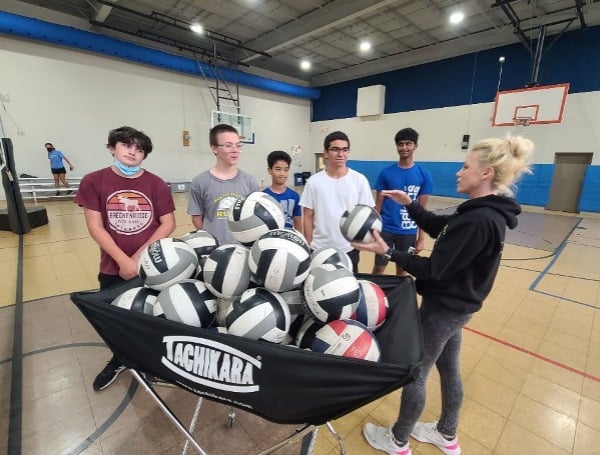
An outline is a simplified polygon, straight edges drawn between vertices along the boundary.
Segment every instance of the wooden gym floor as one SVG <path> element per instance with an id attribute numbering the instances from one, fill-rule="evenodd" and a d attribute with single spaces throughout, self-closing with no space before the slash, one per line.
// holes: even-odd
<path id="1" fill-rule="evenodd" d="M 600 226 L 600 214 L 569 215 L 526 207 L 516 232 L 509 234 L 501 268 L 492 294 L 465 329 L 461 361 L 466 395 L 458 434 L 465 455 L 507 454 L 600 454 Z M 0 233 L 0 452 L 31 455 L 70 454 L 176 454 L 185 451 L 184 440 L 145 392 L 136 387 L 127 371 L 109 388 L 95 393 L 90 385 L 109 357 L 109 351 L 68 298 L 69 292 L 96 288 L 98 252 L 85 227 L 81 209 L 70 201 L 44 201 L 50 222 L 21 237 L 8 231 Z M 227 407 L 203 401 L 194 434 L 208 454 L 256 453 L 288 434 L 290 428 L 272 424 L 239 411 L 232 429 L 226 429 Z M 348 454 L 357 455 L 382 453 L 368 448 L 360 431 L 367 420 L 387 425 L 395 421 L 400 392 L 395 392 L 331 423 L 342 436 Z M 186 425 L 190 423 L 197 402 L 196 397 L 179 389 L 167 388 L 160 394 Z M 424 420 L 434 420 L 440 406 L 439 383 L 435 373 L 431 375 Z M 336 442 L 325 428 L 319 429 L 314 454 L 339 454 Z M 177 236 L 193 229 L 185 210 L 186 194 L 177 193 Z M 440 454 L 437 448 L 411 441 L 414 455 Z M 430 208 L 444 209 L 456 205 L 457 200 L 431 197 Z M 11 388 L 11 377 L 21 378 L 22 393 L 21 406 L 15 406 L 15 388 Z M 370 273 L 373 257 L 363 253 L 360 271 Z M 22 356 L 13 359 L 13 340 L 22 338 Z M 12 449 L 8 452 L 9 428 L 22 434 L 15 445 L 15 433 L 11 436 Z M 299 453 L 298 444 L 281 449 L 278 454 Z"/>

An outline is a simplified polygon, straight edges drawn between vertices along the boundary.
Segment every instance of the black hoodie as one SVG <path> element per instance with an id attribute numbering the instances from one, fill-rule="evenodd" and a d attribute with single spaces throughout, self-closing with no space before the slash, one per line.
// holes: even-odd
<path id="1" fill-rule="evenodd" d="M 521 211 L 520 205 L 513 199 L 495 195 L 470 199 L 458 206 L 455 213 L 451 215 L 435 215 L 414 202 L 406 207 L 412 219 L 432 237 L 436 239 L 433 249 L 429 258 L 396 251 L 392 255 L 392 260 L 416 278 L 417 291 L 425 298 L 431 299 L 448 308 L 460 313 L 472 313 L 480 310 L 483 302 L 490 292 L 498 270 L 507 226 L 513 230 L 517 225 L 517 216 Z"/>

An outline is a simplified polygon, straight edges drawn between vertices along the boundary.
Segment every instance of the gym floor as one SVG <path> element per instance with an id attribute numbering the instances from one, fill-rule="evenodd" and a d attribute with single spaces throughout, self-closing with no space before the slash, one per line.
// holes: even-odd
<path id="1" fill-rule="evenodd" d="M 465 397 L 458 437 L 466 455 L 493 454 L 600 454 L 600 268 L 598 264 L 600 244 L 600 214 L 564 214 L 526 206 L 516 232 L 509 233 L 501 268 L 492 293 L 464 331 L 461 360 Z M 10 428 L 21 432 L 20 453 L 31 455 L 69 454 L 176 454 L 186 450 L 185 441 L 150 398 L 125 371 L 112 386 L 101 392 L 93 392 L 91 383 L 110 356 L 107 347 L 67 297 L 70 292 L 97 288 L 98 249 L 86 230 L 81 209 L 70 201 L 44 201 L 50 222 L 22 236 L 0 230 L 0 450 L 7 451 Z M 238 411 L 233 427 L 227 428 L 228 408 L 204 400 L 201 405 L 194 435 L 209 455 L 256 453 L 286 436 L 292 430 Z M 360 432 L 367 421 L 388 425 L 395 421 L 400 394 L 399 390 L 331 423 L 343 438 L 348 455 L 380 454 L 368 447 Z M 159 393 L 186 426 L 190 424 L 197 404 L 196 396 L 176 388 L 158 388 Z M 439 381 L 435 373 L 431 375 L 423 420 L 434 420 L 440 407 Z M 318 432 L 314 454 L 339 454 L 336 441 L 324 426 Z M 177 236 L 193 230 L 185 210 L 187 194 L 176 193 Z M 22 385 L 21 406 L 15 405 L 11 381 L 13 365 Z M 450 210 L 459 200 L 432 197 L 428 208 Z M 414 455 L 440 454 L 435 447 L 410 441 Z M 22 357 L 13 360 L 13 334 L 22 335 Z M 362 253 L 360 271 L 370 273 L 373 261 L 372 255 Z M 298 444 L 280 449 L 277 454 L 299 453 Z M 22 301 L 22 325 L 17 310 Z"/>

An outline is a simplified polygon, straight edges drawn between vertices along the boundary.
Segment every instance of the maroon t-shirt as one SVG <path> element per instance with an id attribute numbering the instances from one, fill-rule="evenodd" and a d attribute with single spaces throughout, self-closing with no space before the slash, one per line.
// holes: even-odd
<path id="1" fill-rule="evenodd" d="M 81 181 L 74 202 L 85 208 L 101 213 L 104 227 L 124 253 L 131 257 L 148 240 L 160 225 L 159 218 L 176 210 L 170 189 L 164 180 L 145 170 L 141 176 L 134 178 L 126 178 L 115 173 L 110 167 L 87 174 Z M 101 249 L 100 272 L 109 275 L 118 275 L 119 268 L 116 262 Z"/>

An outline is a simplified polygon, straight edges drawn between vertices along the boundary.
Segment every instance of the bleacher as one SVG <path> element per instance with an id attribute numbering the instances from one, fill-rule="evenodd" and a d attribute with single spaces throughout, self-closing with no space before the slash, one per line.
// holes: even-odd
<path id="1" fill-rule="evenodd" d="M 19 187 L 23 200 L 33 200 L 35 206 L 37 204 L 38 200 L 43 199 L 45 200 L 54 199 L 58 200 L 63 199 L 73 198 L 78 190 L 81 179 L 81 177 L 72 177 L 66 179 L 70 186 L 70 188 L 66 188 L 61 185 L 58 191 L 59 195 L 56 195 L 57 190 L 54 186 L 54 182 L 53 178 L 25 177 L 19 177 Z M 66 194 L 71 190 L 72 194 Z"/>

